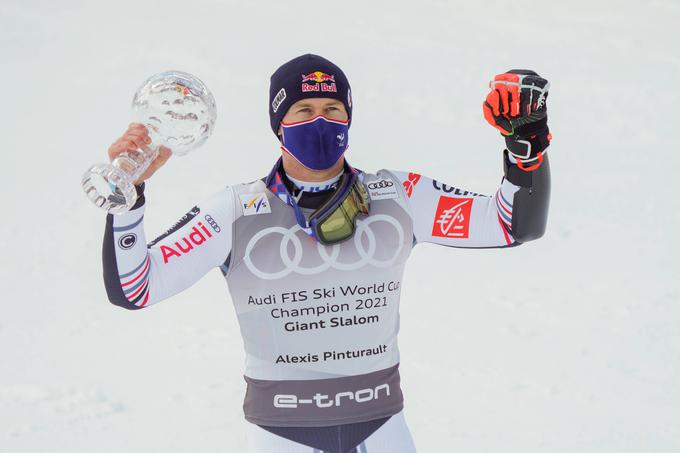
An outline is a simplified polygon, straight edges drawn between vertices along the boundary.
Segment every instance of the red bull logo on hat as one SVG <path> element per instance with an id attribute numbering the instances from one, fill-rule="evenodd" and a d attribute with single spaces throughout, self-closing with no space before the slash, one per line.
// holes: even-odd
<path id="1" fill-rule="evenodd" d="M 337 92 L 337 87 L 335 81 L 335 76 L 327 74 L 321 71 L 315 71 L 306 75 L 302 73 L 302 83 L 301 88 L 302 92 Z M 307 83 L 309 82 L 315 82 L 313 83 Z"/>
<path id="2" fill-rule="evenodd" d="M 335 82 L 335 76 L 327 74 L 320 71 L 316 71 L 306 75 L 302 75 L 302 82 L 306 82 L 313 81 L 318 83 L 327 82 Z"/>

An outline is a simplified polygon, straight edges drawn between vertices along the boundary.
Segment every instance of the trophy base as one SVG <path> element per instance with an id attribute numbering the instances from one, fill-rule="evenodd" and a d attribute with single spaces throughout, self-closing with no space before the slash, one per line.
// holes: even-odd
<path id="1" fill-rule="evenodd" d="M 129 181 L 129 177 L 120 169 L 110 164 L 95 165 L 85 172 L 82 179 L 82 186 L 87 196 L 95 205 L 111 214 L 119 214 L 128 211 L 134 204 L 137 197 L 135 188 L 133 183 Z"/>

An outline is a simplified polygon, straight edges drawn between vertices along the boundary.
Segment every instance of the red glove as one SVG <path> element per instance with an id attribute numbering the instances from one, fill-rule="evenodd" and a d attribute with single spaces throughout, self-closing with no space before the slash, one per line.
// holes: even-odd
<path id="1" fill-rule="evenodd" d="M 547 121 L 547 109 L 546 102 L 550 85 L 548 81 L 540 77 L 536 72 L 529 70 L 513 70 L 497 75 L 489 84 L 491 90 L 483 104 L 483 110 L 485 119 L 505 136 L 508 152 L 514 157 L 517 164 L 521 169 L 532 170 L 539 167 L 542 160 L 542 153 L 549 146 L 550 137 Z M 529 167 L 523 165 L 534 161 L 538 161 L 537 165 Z"/>

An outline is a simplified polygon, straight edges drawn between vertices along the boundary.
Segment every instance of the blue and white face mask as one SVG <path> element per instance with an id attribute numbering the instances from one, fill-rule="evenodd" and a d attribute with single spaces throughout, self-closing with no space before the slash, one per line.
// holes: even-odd
<path id="1" fill-rule="evenodd" d="M 348 139 L 349 121 L 333 120 L 322 116 L 318 116 L 309 120 L 289 124 L 281 123 L 283 149 L 304 166 L 312 170 L 324 170 L 333 166 L 340 158 L 348 147 Z"/>

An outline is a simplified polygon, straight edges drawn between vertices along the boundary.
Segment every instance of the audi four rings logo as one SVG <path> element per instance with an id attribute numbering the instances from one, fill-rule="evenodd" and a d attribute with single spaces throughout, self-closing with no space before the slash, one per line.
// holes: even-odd
<path id="1" fill-rule="evenodd" d="M 393 182 L 389 180 L 385 179 L 381 180 L 369 183 L 368 186 L 369 189 L 379 189 L 386 188 L 394 186 Z"/>
<path id="2" fill-rule="evenodd" d="M 353 242 L 359 257 L 356 261 L 347 263 L 338 260 L 341 244 L 336 244 L 330 247 L 330 251 L 320 243 L 316 243 L 317 252 L 322 261 L 320 265 L 309 267 L 299 265 L 303 259 L 304 251 L 301 239 L 295 234 L 302 229 L 298 224 L 290 228 L 276 227 L 266 228 L 255 234 L 248 243 L 245 250 L 244 262 L 250 271 L 259 278 L 270 280 L 280 279 L 294 272 L 303 275 L 313 275 L 321 273 L 330 268 L 346 271 L 359 269 L 369 264 L 376 267 L 388 267 L 394 264 L 404 246 L 404 231 L 400 223 L 393 217 L 382 214 L 377 214 L 364 219 L 357 220 L 357 226 Z M 284 266 L 281 270 L 270 272 L 265 271 L 257 267 L 251 259 L 251 253 L 259 241 L 270 234 L 280 234 L 282 238 L 279 247 L 280 258 Z M 380 260 L 375 258 L 378 245 L 376 234 L 372 229 L 371 225 L 378 222 L 383 222 L 392 226 L 397 233 L 399 246 L 394 250 L 394 254 L 388 259 Z M 293 243 L 293 257 L 289 253 L 289 243 Z"/>
<path id="3" fill-rule="evenodd" d="M 220 227 L 214 219 L 208 214 L 207 213 L 204 217 L 206 221 L 214 231 L 218 233 L 222 231 Z"/>
<path id="4" fill-rule="evenodd" d="M 136 234 L 132 233 L 128 233 L 120 237 L 118 241 L 118 244 L 121 249 L 127 250 L 131 248 L 135 245 L 137 241 L 137 237 Z"/>

